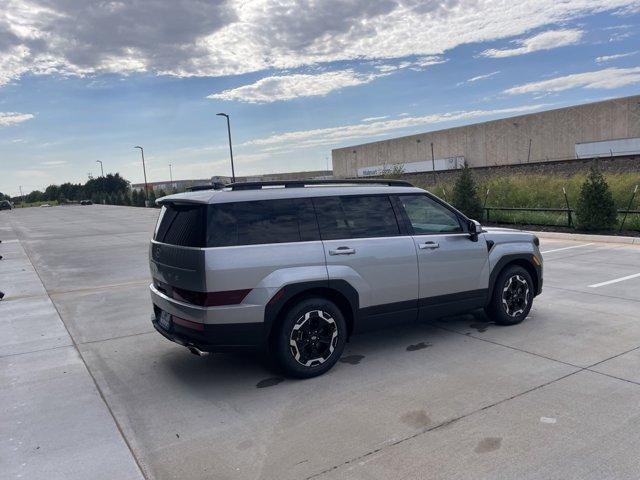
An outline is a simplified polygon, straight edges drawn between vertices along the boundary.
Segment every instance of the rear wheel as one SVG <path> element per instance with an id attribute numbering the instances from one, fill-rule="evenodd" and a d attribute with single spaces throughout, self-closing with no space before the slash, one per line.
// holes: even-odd
<path id="1" fill-rule="evenodd" d="M 534 294 L 534 285 L 531 277 L 527 270 L 517 265 L 513 265 L 506 268 L 500 273 L 495 283 L 491 300 L 489 305 L 485 309 L 487 314 L 496 324 L 505 325 L 513 325 L 522 322 L 528 314 L 532 305 Z"/>
<path id="2" fill-rule="evenodd" d="M 322 374 L 331 369 L 340 357 L 344 348 L 347 330 L 344 318 L 339 308 L 331 301 L 321 298 L 309 298 L 300 301 L 287 311 L 274 340 L 274 355 L 280 367 L 290 376 L 301 378 L 308 378 Z"/>

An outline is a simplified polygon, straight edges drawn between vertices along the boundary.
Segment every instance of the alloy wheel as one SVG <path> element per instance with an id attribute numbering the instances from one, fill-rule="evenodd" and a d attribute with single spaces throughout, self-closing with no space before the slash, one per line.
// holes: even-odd
<path id="1" fill-rule="evenodd" d="M 516 317 L 525 311 L 529 302 L 529 284 L 523 276 L 517 274 L 510 277 L 505 284 L 502 295 L 502 304 L 506 314 L 512 317 Z"/>
<path id="2" fill-rule="evenodd" d="M 291 332 L 289 342 L 291 353 L 297 362 L 307 367 L 313 367 L 324 363 L 332 354 L 336 346 L 338 338 L 338 330 L 337 325 L 334 319 L 329 313 L 319 310 L 312 310 L 301 316 L 295 323 Z"/>

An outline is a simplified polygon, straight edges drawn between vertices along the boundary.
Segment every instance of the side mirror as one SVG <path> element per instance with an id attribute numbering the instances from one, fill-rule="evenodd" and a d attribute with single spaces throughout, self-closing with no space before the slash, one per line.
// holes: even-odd
<path id="1" fill-rule="evenodd" d="M 477 241 L 478 239 L 478 235 L 482 232 L 482 228 L 481 225 L 478 221 L 474 220 L 469 220 L 468 227 L 468 232 L 472 241 Z"/>

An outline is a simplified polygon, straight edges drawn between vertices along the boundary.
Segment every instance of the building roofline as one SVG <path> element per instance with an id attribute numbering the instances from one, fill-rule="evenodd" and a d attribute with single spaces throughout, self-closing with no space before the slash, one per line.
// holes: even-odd
<path id="1" fill-rule="evenodd" d="M 474 126 L 480 126 L 507 120 L 512 120 L 526 117 L 543 113 L 548 113 L 575 108 L 583 107 L 612 102 L 624 101 L 635 98 L 640 99 L 640 95 L 628 95 L 630 96 L 612 98 L 579 104 L 570 105 L 546 110 L 533 111 L 529 113 L 520 114 L 511 116 L 507 116 L 496 119 L 473 123 L 469 123 L 452 127 L 443 128 L 436 130 L 431 130 L 413 134 L 391 137 L 390 138 L 346 146 L 332 149 L 331 153 L 347 149 L 355 149 L 366 146 L 381 144 L 393 140 L 397 140 L 408 139 L 414 137 L 419 137 L 424 135 L 435 134 L 446 131 L 452 131 L 457 129 L 468 128 Z"/>

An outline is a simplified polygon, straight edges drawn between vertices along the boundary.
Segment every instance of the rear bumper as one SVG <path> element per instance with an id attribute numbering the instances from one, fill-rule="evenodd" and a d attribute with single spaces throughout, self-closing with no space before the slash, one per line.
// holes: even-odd
<path id="1" fill-rule="evenodd" d="M 253 304 L 244 304 L 221 307 L 211 307 L 207 308 L 191 305 L 171 299 L 155 288 L 152 283 L 150 290 L 154 312 L 151 317 L 152 322 L 157 331 L 170 340 L 184 346 L 194 346 L 203 351 L 220 351 L 248 347 L 261 347 L 266 344 L 266 340 L 268 335 L 263 318 L 264 307 Z M 160 311 L 164 311 L 175 317 L 185 320 L 195 328 L 190 328 L 173 322 L 168 331 L 158 324 L 157 319 Z M 262 321 L 254 321 L 258 317 Z"/>
<path id="2" fill-rule="evenodd" d="M 203 351 L 209 352 L 222 351 L 237 349 L 262 347 L 265 343 L 266 335 L 264 334 L 263 323 L 254 323 L 219 325 L 204 325 L 204 330 L 195 330 L 172 323 L 169 330 L 164 329 L 157 321 L 157 306 L 150 318 L 155 329 L 166 338 L 184 347 L 193 346 Z"/>

